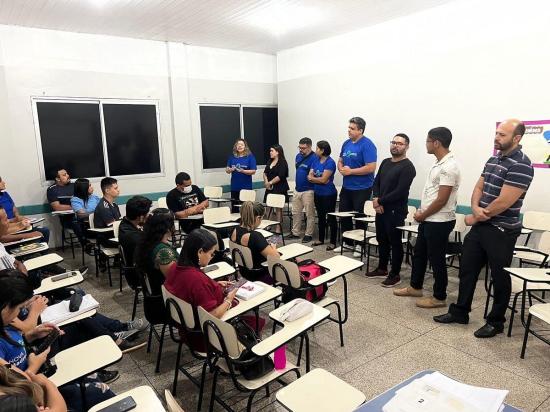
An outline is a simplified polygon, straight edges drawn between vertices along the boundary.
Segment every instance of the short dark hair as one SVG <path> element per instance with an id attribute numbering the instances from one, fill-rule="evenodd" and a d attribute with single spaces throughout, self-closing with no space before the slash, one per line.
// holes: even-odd
<path id="1" fill-rule="evenodd" d="M 428 137 L 433 140 L 436 140 L 440 142 L 444 148 L 448 148 L 449 147 L 452 140 L 452 134 L 450 130 L 448 128 L 444 127 L 438 127 L 431 129 L 428 133 Z"/>
<path id="2" fill-rule="evenodd" d="M 396 137 L 400 137 L 404 139 L 405 139 L 406 143 L 409 144 L 410 144 L 410 140 L 408 136 L 404 133 L 398 133 L 394 136 Z"/>
<path id="3" fill-rule="evenodd" d="M 151 200 L 143 196 L 134 196 L 129 199 L 126 204 L 126 217 L 130 220 L 134 220 L 141 216 L 146 216 L 149 212 L 152 204 Z"/>
<path id="4" fill-rule="evenodd" d="M 178 266 L 188 266 L 199 267 L 198 254 L 199 250 L 207 251 L 213 248 L 218 243 L 217 240 L 208 230 L 199 228 L 192 231 L 185 239 L 178 262 Z"/>
<path id="5" fill-rule="evenodd" d="M 112 186 L 117 183 L 117 179 L 110 177 L 106 177 L 101 180 L 100 185 L 103 194 L 104 193 L 105 193 L 107 189 L 108 189 Z"/>
<path id="6" fill-rule="evenodd" d="M 358 128 L 364 132 L 366 125 L 366 123 L 364 119 L 360 117 L 352 117 L 349 121 L 349 123 L 351 123 L 355 124 Z"/>
<path id="7" fill-rule="evenodd" d="M 523 122 L 519 122 L 521 123 L 518 123 L 514 130 L 513 134 L 514 136 L 518 135 L 523 136 L 526 130 L 525 125 Z"/>
<path id="8" fill-rule="evenodd" d="M 324 140 L 320 140 L 322 141 L 317 142 L 317 147 L 323 151 L 323 155 L 325 156 L 329 156 L 331 153 L 331 148 L 330 144 L 326 141 Z"/>
<path id="9" fill-rule="evenodd" d="M 184 172 L 180 172 L 176 175 L 175 180 L 176 185 L 180 185 L 183 184 L 184 181 L 187 181 L 191 179 L 190 175 L 188 173 Z"/>
<path id="10" fill-rule="evenodd" d="M 304 144 L 310 146 L 312 146 L 312 141 L 311 139 L 307 137 L 304 137 L 299 140 L 299 144 Z"/>

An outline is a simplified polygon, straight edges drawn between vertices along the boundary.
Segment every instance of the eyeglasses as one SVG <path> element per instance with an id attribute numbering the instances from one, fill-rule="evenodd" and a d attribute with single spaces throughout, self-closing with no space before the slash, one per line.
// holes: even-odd
<path id="1" fill-rule="evenodd" d="M 298 149 L 301 150 L 307 150 L 308 146 L 298 146 Z"/>
<path id="2" fill-rule="evenodd" d="M 390 141 L 390 143 L 391 145 L 404 146 L 406 145 L 406 143 L 394 141 Z"/>

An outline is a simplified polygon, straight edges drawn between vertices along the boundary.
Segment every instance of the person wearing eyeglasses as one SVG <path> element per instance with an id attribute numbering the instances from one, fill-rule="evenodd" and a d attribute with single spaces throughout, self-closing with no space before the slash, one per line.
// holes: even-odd
<path id="1" fill-rule="evenodd" d="M 381 284 L 385 287 L 392 287 L 401 283 L 400 272 L 403 259 L 402 231 L 396 228 L 404 225 L 408 210 L 408 200 L 410 187 L 416 175 L 416 171 L 414 165 L 407 157 L 410 140 L 405 133 L 397 133 L 390 142 L 390 149 L 391 157 L 383 160 L 380 166 L 373 185 L 373 206 L 376 212 L 376 236 L 379 246 L 379 263 L 376 269 L 366 274 L 367 277 L 387 277 Z M 391 270 L 388 274 L 388 265 L 391 252 Z"/>
<path id="2" fill-rule="evenodd" d="M 317 157 L 312 148 L 312 142 L 310 138 L 305 137 L 300 139 L 298 147 L 299 151 L 295 158 L 296 174 L 296 184 L 293 196 L 292 205 L 293 225 L 291 233 L 286 239 L 298 239 L 300 236 L 304 209 L 306 216 L 306 225 L 304 237 L 302 239 L 302 243 L 311 243 L 315 225 L 314 184 L 307 179 L 312 166 Z"/>
<path id="3" fill-rule="evenodd" d="M 416 306 L 423 308 L 436 308 L 446 306 L 448 276 L 445 256 L 449 237 L 455 225 L 456 220 L 455 213 L 457 202 L 457 193 L 461 178 L 460 168 L 449 147 L 452 140 L 452 133 L 447 127 L 437 127 L 429 130 L 426 142 L 427 153 L 436 156 L 436 161 L 430 168 L 422 193 L 420 209 L 415 213 L 414 218 L 419 223 L 417 240 L 415 245 L 412 263 L 411 278 L 409 287 L 394 290 L 394 295 L 417 297 Z M 423 285 L 428 259 L 432 265 L 434 281 L 433 296 L 423 297 Z"/>

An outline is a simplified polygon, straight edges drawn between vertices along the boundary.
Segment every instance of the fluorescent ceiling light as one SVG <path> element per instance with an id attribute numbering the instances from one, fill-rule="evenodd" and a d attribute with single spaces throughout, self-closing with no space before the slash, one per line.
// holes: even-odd
<path id="1" fill-rule="evenodd" d="M 324 14 L 318 9 L 304 6 L 279 0 L 272 0 L 263 7 L 259 8 L 248 15 L 246 20 L 251 25 L 268 31 L 275 36 L 280 36 L 296 30 L 317 24 L 323 20 Z"/>

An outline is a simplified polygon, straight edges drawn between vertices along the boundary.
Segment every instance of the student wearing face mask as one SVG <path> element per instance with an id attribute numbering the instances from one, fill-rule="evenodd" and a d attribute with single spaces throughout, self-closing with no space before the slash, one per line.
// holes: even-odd
<path id="1" fill-rule="evenodd" d="M 190 175 L 184 172 L 177 173 L 175 180 L 176 187 L 168 193 L 166 199 L 168 208 L 173 212 L 175 217 L 180 220 L 180 226 L 184 232 L 189 233 L 193 230 L 200 227 L 203 223 L 203 218 L 192 218 L 192 216 L 201 215 L 204 210 L 208 207 L 208 201 L 200 188 L 192 183 Z"/>

